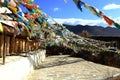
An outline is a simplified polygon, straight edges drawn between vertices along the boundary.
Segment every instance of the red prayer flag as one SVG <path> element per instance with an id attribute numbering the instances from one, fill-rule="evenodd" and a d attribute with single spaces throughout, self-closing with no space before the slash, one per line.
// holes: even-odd
<path id="1" fill-rule="evenodd" d="M 102 15 L 103 19 L 110 25 L 111 25 L 115 22 L 114 21 L 107 17 L 108 16 Z"/>
<path id="2" fill-rule="evenodd" d="M 24 6 L 28 9 L 38 8 L 38 6 L 33 4 L 24 4 Z"/>

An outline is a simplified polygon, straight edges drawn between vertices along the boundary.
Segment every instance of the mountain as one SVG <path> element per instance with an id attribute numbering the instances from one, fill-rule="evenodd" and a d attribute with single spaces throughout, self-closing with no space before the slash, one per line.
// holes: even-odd
<path id="1" fill-rule="evenodd" d="M 84 25 L 86 26 L 80 25 L 68 25 L 64 24 L 64 26 L 67 26 L 65 27 L 76 34 L 78 34 L 82 33 L 83 30 L 87 31 L 91 36 L 111 36 L 115 37 L 120 36 L 120 29 L 119 29 L 112 27 L 106 27 L 98 26 L 94 26 Z"/>

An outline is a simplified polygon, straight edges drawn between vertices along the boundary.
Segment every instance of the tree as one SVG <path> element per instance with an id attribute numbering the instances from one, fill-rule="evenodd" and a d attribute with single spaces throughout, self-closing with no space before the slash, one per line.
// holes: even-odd
<path id="1" fill-rule="evenodd" d="M 81 34 L 80 35 L 80 36 L 85 37 L 89 37 L 90 35 L 87 30 L 83 30 Z"/>

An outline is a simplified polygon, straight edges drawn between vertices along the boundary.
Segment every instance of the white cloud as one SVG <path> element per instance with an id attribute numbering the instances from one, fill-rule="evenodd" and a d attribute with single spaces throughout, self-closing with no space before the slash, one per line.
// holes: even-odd
<path id="1" fill-rule="evenodd" d="M 87 19 L 73 18 L 69 18 L 65 19 L 61 18 L 54 18 L 54 20 L 52 19 L 48 19 L 48 23 L 49 22 L 53 24 L 55 21 L 60 24 L 64 24 L 75 25 L 81 24 L 82 25 L 87 25 L 96 26 L 94 25 L 106 27 L 109 26 L 104 19 L 97 19 L 95 20 Z M 113 20 L 118 23 L 120 23 L 120 17 L 116 17 L 118 18 L 114 18 Z M 110 26 L 113 27 L 115 26 Z"/>
<path id="2" fill-rule="evenodd" d="M 104 11 L 105 10 L 117 9 L 120 8 L 120 5 L 116 4 L 112 4 L 114 3 L 110 4 L 109 4 L 103 7 Z"/>
<path id="3" fill-rule="evenodd" d="M 93 20 L 82 19 L 76 18 L 69 18 L 67 19 L 55 18 L 55 22 L 56 21 L 61 24 L 66 24 L 75 25 L 79 24 L 84 25 L 90 25 L 94 26 L 92 25 L 104 26 L 104 27 L 108 26 L 106 22 L 105 24 L 105 21 L 101 19 Z"/>
<path id="4" fill-rule="evenodd" d="M 119 21 L 120 21 L 120 16 L 115 19 Z"/>
<path id="5" fill-rule="evenodd" d="M 58 11 L 60 9 L 56 7 L 56 8 L 53 9 L 54 12 Z"/>

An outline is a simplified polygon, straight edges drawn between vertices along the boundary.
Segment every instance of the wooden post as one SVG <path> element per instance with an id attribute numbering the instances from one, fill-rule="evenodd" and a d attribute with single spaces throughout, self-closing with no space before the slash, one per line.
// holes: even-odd
<path id="1" fill-rule="evenodd" d="M 0 38 L 1 39 L 0 42 L 0 58 L 4 57 L 3 56 L 3 33 L 1 33 Z"/>
<path id="2" fill-rule="evenodd" d="M 5 45 L 6 37 L 5 39 L 6 35 L 5 28 L 4 29 L 3 36 L 4 34 L 3 41 L 4 41 L 3 48 L 3 66 L 5 63 L 5 59 L 6 55 L 5 50 Z"/>
<path id="3" fill-rule="evenodd" d="M 25 41 L 25 54 L 26 52 L 25 56 L 27 56 L 29 51 L 28 44 L 28 42 L 26 38 Z"/>
<path id="4" fill-rule="evenodd" d="M 25 44 L 25 39 L 23 39 L 23 52 L 25 52 L 25 46 L 26 42 Z"/>
<path id="5" fill-rule="evenodd" d="M 18 48 L 19 44 L 18 38 L 15 38 L 14 41 L 14 47 L 15 45 L 14 50 L 16 56 L 19 52 L 18 49 L 19 51 L 19 46 Z"/>
<path id="6" fill-rule="evenodd" d="M 19 55 L 21 51 L 21 44 L 20 43 L 21 39 L 19 37 L 18 40 L 18 46 L 17 55 Z"/>
<path id="7" fill-rule="evenodd" d="M 14 51 L 14 46 L 15 42 L 13 41 L 15 41 L 15 37 L 13 35 L 10 39 L 10 55 L 13 55 Z"/>
<path id="8" fill-rule="evenodd" d="M 28 52 L 28 43 L 26 39 L 25 40 L 25 52 Z"/>
<path id="9" fill-rule="evenodd" d="M 9 51 L 10 45 L 10 37 L 8 36 L 6 36 L 6 55 L 10 55 Z"/>
<path id="10" fill-rule="evenodd" d="M 24 52 L 24 46 L 23 48 L 24 43 L 23 38 L 21 44 L 22 42 L 22 52 Z"/>

